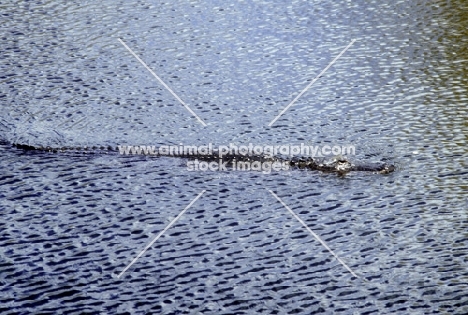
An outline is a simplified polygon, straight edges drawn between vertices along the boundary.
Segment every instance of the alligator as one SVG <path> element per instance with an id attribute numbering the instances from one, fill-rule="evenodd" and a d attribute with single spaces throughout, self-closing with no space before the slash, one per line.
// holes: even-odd
<path id="1" fill-rule="evenodd" d="M 244 166 L 246 162 L 275 163 L 284 166 L 301 169 L 314 170 L 325 172 L 333 172 L 342 175 L 354 171 L 360 171 L 384 174 L 392 173 L 396 169 L 393 164 L 383 163 L 355 163 L 342 156 L 337 156 L 330 159 L 311 157 L 300 157 L 286 158 L 281 156 L 230 154 L 220 156 L 216 150 L 209 154 L 182 154 L 171 155 L 153 154 L 151 155 L 162 156 L 176 157 L 208 162 L 214 162 L 233 165 L 242 162 Z M 66 152 L 75 152 L 102 154 L 104 153 L 119 152 L 119 148 L 111 146 L 91 147 L 45 147 L 14 143 L 10 144 L 15 148 L 26 151 L 53 152 L 53 153 Z"/>

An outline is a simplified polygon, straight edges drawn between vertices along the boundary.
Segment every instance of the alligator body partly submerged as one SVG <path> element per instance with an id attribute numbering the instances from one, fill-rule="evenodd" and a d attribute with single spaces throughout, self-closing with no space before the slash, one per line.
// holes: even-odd
<path id="1" fill-rule="evenodd" d="M 395 169 L 394 165 L 386 163 L 354 163 L 345 158 L 340 156 L 329 159 L 307 157 L 301 158 L 297 157 L 291 158 L 275 157 L 264 155 L 255 155 L 229 154 L 220 156 L 217 151 L 210 154 L 188 154 L 166 155 L 157 154 L 157 156 L 161 156 L 176 157 L 209 162 L 214 162 L 231 164 L 241 162 L 277 163 L 295 168 L 321 171 L 324 172 L 334 172 L 339 174 L 343 174 L 354 171 L 360 171 L 384 174 L 392 173 Z M 119 152 L 118 147 L 107 146 L 95 147 L 46 147 L 21 144 L 11 144 L 15 148 L 27 151 L 33 151 L 52 152 L 56 153 L 63 152 L 73 152 L 101 154 L 113 152 Z"/>

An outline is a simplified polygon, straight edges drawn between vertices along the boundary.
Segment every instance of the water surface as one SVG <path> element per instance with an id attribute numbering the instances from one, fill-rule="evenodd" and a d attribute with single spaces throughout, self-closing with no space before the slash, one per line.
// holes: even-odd
<path id="1" fill-rule="evenodd" d="M 391 314 L 464 314 L 468 313 L 467 162 L 468 6 L 462 1 L 413 1 L 386 3 L 378 1 L 238 1 L 102 2 L 12 1 L 1 4 L 2 26 L 0 41 L 0 137 L 5 143 L 1 145 L 0 202 L 0 268 L 1 312 L 7 314 L 47 313 L 172 314 Z M 259 172 L 187 172 L 185 160 L 136 156 L 29 153 L 11 148 L 11 142 L 56 146 L 195 144 L 353 144 L 359 161 L 393 161 L 399 170 L 387 176 L 355 173 L 344 177 L 300 170 L 267 174 Z M 207 124 L 204 128 L 117 40 L 124 40 Z M 272 190 L 361 277 L 353 277 L 267 190 Z M 120 278 L 116 277 L 127 264 L 203 190 L 207 192 Z M 271 128 L 267 125 L 354 38 L 356 42 Z"/>

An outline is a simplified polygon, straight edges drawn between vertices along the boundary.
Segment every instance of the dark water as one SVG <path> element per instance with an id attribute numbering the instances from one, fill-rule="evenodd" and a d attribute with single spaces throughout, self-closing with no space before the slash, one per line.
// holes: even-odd
<path id="1" fill-rule="evenodd" d="M 358 160 L 372 161 L 392 160 L 399 170 L 389 176 L 356 173 L 343 177 L 299 170 L 267 174 L 259 172 L 187 172 L 184 160 L 135 156 L 26 153 L 1 144 L 0 203 L 0 313 L 5 314 L 313 314 L 468 314 L 468 232 L 467 170 L 468 118 L 468 5 L 463 1 L 406 1 L 384 4 L 379 1 L 173 1 L 167 2 L 11 1 L 0 3 L 1 28 L 0 33 L 0 138 L 5 141 L 55 146 L 139 144 L 248 144 L 355 144 Z M 204 128 L 117 40 L 122 39 L 208 124 Z M 271 127 L 266 126 L 354 38 L 357 42 Z M 117 274 L 204 189 L 206 193 L 119 279 Z M 267 190 L 272 190 L 360 276 L 353 277 Z"/>

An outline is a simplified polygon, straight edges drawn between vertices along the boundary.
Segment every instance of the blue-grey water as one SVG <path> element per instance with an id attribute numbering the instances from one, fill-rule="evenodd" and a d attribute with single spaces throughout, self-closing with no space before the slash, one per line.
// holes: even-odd
<path id="1" fill-rule="evenodd" d="M 0 3 L 0 214 L 0 314 L 468 314 L 468 148 L 468 4 L 462 0 L 357 1 L 63 1 L 4 1 Z M 9 145 L 13 143 L 53 146 L 196 144 L 353 144 L 356 148 L 356 160 L 367 162 L 392 161 L 398 170 L 390 175 L 354 173 L 343 176 L 300 170 L 285 172 L 188 172 L 184 159 L 94 154 L 24 152 Z M 117 41 L 120 37 L 208 125 L 204 127 Z M 358 276 L 354 278 L 268 191 L 273 190 Z M 118 275 L 203 189 L 207 191 L 119 279 Z M 354 38 L 355 42 L 273 126 L 268 125 Z"/>

